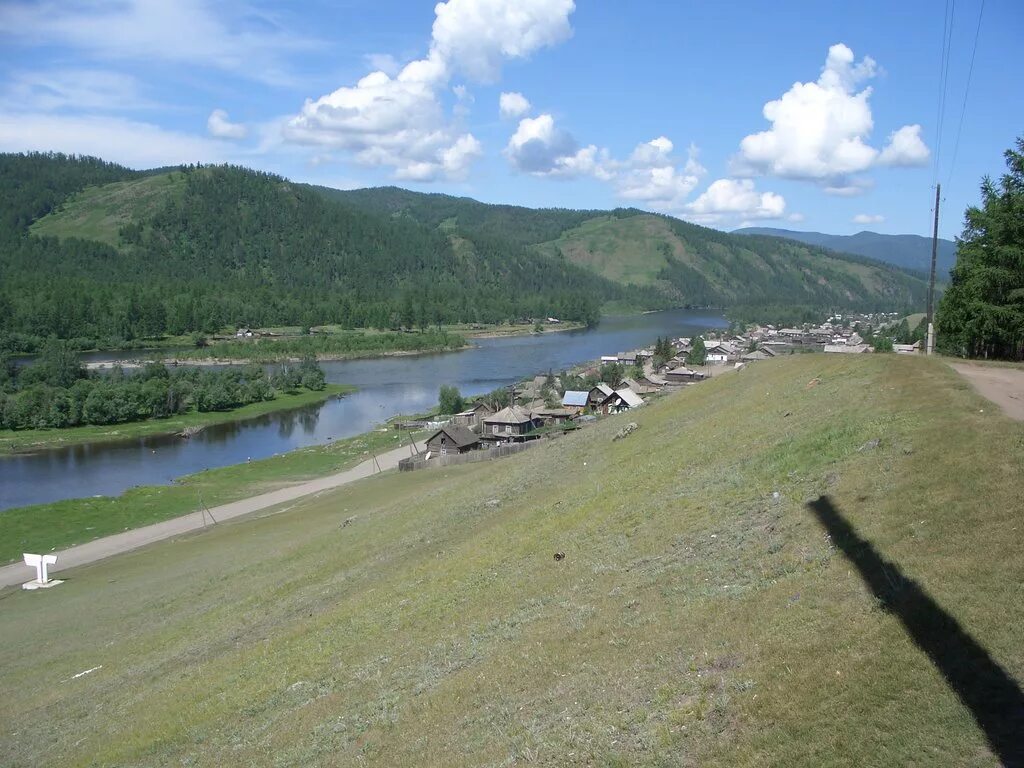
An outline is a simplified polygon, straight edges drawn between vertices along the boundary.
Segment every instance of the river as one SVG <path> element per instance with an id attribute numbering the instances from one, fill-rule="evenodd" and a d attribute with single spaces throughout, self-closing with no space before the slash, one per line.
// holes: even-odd
<path id="1" fill-rule="evenodd" d="M 549 370 L 556 372 L 601 356 L 652 345 L 657 336 L 690 335 L 727 324 L 720 315 L 703 311 L 673 310 L 641 315 L 605 318 L 596 329 L 477 340 L 473 348 L 456 352 L 321 363 L 329 382 L 356 385 L 358 392 L 314 406 L 281 412 L 253 419 L 208 427 L 189 440 L 168 436 L 69 447 L 0 458 L 0 510 L 70 498 L 118 494 L 133 486 L 166 484 L 178 477 L 207 469 L 235 464 L 366 432 L 395 415 L 422 412 L 436 405 L 440 385 L 453 384 L 468 398 Z M 91 360 L 127 357 L 125 353 L 87 356 Z"/>

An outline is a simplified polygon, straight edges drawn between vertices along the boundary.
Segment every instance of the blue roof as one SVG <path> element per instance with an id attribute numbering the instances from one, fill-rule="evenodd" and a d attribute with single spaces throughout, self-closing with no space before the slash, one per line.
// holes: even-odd
<path id="1" fill-rule="evenodd" d="M 587 400 L 590 393 L 583 391 L 570 391 L 566 390 L 564 394 L 562 402 L 563 405 L 583 407 L 587 405 Z"/>

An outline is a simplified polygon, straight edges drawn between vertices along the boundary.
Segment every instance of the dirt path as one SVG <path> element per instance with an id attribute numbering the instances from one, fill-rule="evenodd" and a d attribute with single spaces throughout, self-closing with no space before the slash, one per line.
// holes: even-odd
<path id="1" fill-rule="evenodd" d="M 158 523 L 109 536 L 53 553 L 58 557 L 57 564 L 48 571 L 57 577 L 65 570 L 90 563 L 155 542 L 200 529 L 209 523 L 209 518 L 200 511 Z M 397 468 L 400 459 L 410 456 L 408 445 L 377 456 L 376 463 L 371 459 L 338 473 L 212 508 L 210 512 L 217 522 L 221 522 L 313 494 L 339 487 L 377 473 L 381 470 Z M 34 578 L 35 571 L 20 562 L 0 567 L 0 588 L 20 584 Z"/>
<path id="2" fill-rule="evenodd" d="M 967 363 L 951 363 L 951 367 L 970 381 L 978 393 L 998 405 L 1007 416 L 1018 421 L 1024 421 L 1024 369 L 1014 368 L 1003 368 L 975 365 Z"/>

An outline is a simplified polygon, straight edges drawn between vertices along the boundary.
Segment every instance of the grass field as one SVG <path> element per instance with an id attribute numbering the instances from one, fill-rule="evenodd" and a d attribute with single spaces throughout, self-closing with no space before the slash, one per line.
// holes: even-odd
<path id="1" fill-rule="evenodd" d="M 173 485 L 134 487 L 117 496 L 72 499 L 0 511 L 0 564 L 19 559 L 24 551 L 48 551 L 52 548 L 61 549 L 125 530 L 151 524 L 194 512 L 204 504 L 211 507 L 344 470 L 369 458 L 370 452 L 379 453 L 407 444 L 410 438 L 409 431 L 384 430 L 372 432 L 320 446 L 299 449 L 261 460 L 209 470 L 178 478 Z"/>
<path id="2" fill-rule="evenodd" d="M 145 218 L 167 202 L 169 196 L 183 194 L 186 175 L 178 172 L 148 176 L 134 180 L 114 183 L 88 188 L 73 197 L 56 211 L 34 223 L 29 230 L 37 236 L 70 237 L 100 241 L 115 247 L 120 247 L 120 230 L 123 225 Z"/>
<path id="3" fill-rule="evenodd" d="M 449 469 L 379 476 L 291 507 L 164 543 L 68 573 L 68 583 L 42 594 L 7 591 L 0 598 L 0 765 L 85 765 L 658 766 L 994 766 L 1000 726 L 963 704 L 946 680 L 975 679 L 980 655 L 956 657 L 964 675 L 945 677 L 922 648 L 964 648 L 945 623 L 925 624 L 924 636 L 907 633 L 922 592 L 1001 666 L 1009 685 L 1024 678 L 1024 485 L 1024 427 L 999 416 L 944 364 L 918 357 L 803 355 L 755 364 L 510 459 Z M 882 588 L 861 578 L 871 557 L 887 560 Z M 825 532 L 821 503 L 852 528 L 852 535 Z M 625 440 L 610 440 L 627 419 L 641 427 Z"/>
<path id="4" fill-rule="evenodd" d="M 354 391 L 354 386 L 328 384 L 323 391 L 304 390 L 295 394 L 279 393 L 274 400 L 253 403 L 230 411 L 216 412 L 201 412 L 194 410 L 173 417 L 109 425 L 92 425 L 62 429 L 16 430 L 0 429 L 0 455 L 56 448 L 87 443 L 103 443 L 150 436 L 176 434 L 188 427 L 203 427 L 253 418 L 275 412 L 312 405 Z"/>
<path id="5" fill-rule="evenodd" d="M 589 220 L 579 227 L 567 231 L 557 240 L 536 247 L 544 253 L 560 252 L 571 262 L 586 267 L 615 282 L 642 286 L 655 284 L 660 271 L 668 264 L 666 253 L 685 261 L 685 251 L 681 242 L 670 230 L 663 220 L 653 216 L 640 215 L 623 219 L 612 217 L 602 217 Z"/>

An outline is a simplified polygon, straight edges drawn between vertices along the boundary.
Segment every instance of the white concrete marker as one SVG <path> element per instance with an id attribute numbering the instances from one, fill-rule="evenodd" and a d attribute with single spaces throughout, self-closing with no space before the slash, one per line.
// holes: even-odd
<path id="1" fill-rule="evenodd" d="M 46 566 L 56 564 L 57 560 L 57 555 L 46 555 L 23 553 L 24 562 L 27 566 L 36 568 L 37 577 L 35 581 L 26 582 L 22 584 L 23 589 L 33 590 L 47 588 L 61 584 L 64 580 L 49 580 Z"/>

